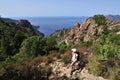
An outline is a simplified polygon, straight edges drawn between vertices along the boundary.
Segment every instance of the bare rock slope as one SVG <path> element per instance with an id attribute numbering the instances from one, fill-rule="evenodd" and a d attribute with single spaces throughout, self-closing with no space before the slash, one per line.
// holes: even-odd
<path id="1" fill-rule="evenodd" d="M 68 79 L 75 80 L 108 80 L 106 79 L 105 79 L 99 76 L 95 76 L 92 74 L 90 74 L 88 70 L 86 69 L 88 68 L 85 68 L 81 70 L 77 70 L 72 74 L 74 75 L 70 76 L 70 67 L 66 65 L 61 61 L 63 60 L 58 59 L 60 60 L 57 60 L 50 64 L 50 65 L 52 68 L 54 73 L 53 74 L 49 79 L 52 80 L 70 80 Z"/>

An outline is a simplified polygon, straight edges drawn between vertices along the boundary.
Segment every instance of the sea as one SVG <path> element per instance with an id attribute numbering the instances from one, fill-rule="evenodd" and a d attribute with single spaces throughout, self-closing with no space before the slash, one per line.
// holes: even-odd
<path id="1" fill-rule="evenodd" d="M 57 30 L 59 30 L 65 28 L 71 28 L 75 26 L 73 25 L 77 22 L 81 23 L 79 24 L 83 23 L 83 21 L 88 17 L 14 17 L 14 19 L 20 20 L 21 19 L 25 19 L 29 20 L 30 23 L 35 26 L 41 26 L 37 29 L 41 32 L 44 33 L 45 36 L 47 36 L 53 33 Z"/>

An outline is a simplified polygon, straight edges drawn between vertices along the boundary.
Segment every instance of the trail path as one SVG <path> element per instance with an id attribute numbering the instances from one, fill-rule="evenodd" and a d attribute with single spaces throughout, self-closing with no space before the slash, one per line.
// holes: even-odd
<path id="1" fill-rule="evenodd" d="M 70 78 L 70 67 L 65 65 L 62 61 L 63 60 L 58 59 L 60 60 L 57 60 L 50 64 L 50 66 L 53 68 L 54 76 L 58 77 L 57 76 L 61 77 L 59 76 L 68 76 L 66 77 Z M 75 71 L 72 76 L 74 78 L 74 77 L 79 79 L 80 80 L 108 80 L 106 79 L 105 79 L 99 76 L 95 76 L 91 74 L 90 74 L 88 70 L 84 68 L 82 71 L 80 70 Z M 72 79 L 72 80 L 76 80 L 77 79 Z M 62 80 L 62 79 L 61 78 L 61 80 Z M 65 79 L 64 78 L 64 80 L 65 80 Z"/>

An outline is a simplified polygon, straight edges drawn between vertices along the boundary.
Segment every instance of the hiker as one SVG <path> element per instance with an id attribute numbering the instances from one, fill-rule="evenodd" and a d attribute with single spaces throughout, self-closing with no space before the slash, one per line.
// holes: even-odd
<path id="1" fill-rule="evenodd" d="M 75 48 L 71 49 L 72 53 L 71 64 L 70 63 L 71 69 L 70 75 L 72 75 L 75 70 L 75 64 L 78 62 L 79 54 Z"/>

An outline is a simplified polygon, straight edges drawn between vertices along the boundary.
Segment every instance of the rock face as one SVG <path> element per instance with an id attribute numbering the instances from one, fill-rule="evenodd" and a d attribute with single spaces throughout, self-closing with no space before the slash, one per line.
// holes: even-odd
<path id="1" fill-rule="evenodd" d="M 107 25 L 98 25 L 92 17 L 87 19 L 81 24 L 77 23 L 76 22 L 73 28 L 66 29 L 60 30 L 56 32 L 49 36 L 55 37 L 57 40 L 57 41 L 61 42 L 65 42 L 67 44 L 73 43 L 74 44 L 79 44 L 81 42 L 95 41 L 97 39 L 96 37 L 103 33 L 105 30 L 106 32 L 106 27 L 108 31 L 109 30 L 116 30 L 117 28 L 118 32 L 117 32 L 119 35 L 120 31 L 119 33 L 120 29 L 120 22 L 116 22 L 111 20 L 106 19 L 105 24 Z"/>
<path id="2" fill-rule="evenodd" d="M 77 44 L 81 41 L 88 41 L 93 40 L 96 38 L 93 36 L 101 34 L 103 31 L 103 29 L 102 25 L 99 29 L 97 26 L 97 24 L 96 24 L 94 19 L 90 18 L 87 19 L 83 22 L 84 23 L 79 26 L 77 26 L 75 25 L 69 34 L 70 34 L 67 39 L 68 43 L 73 43 Z"/>
<path id="3" fill-rule="evenodd" d="M 50 37 L 54 37 L 56 40 L 57 41 L 61 43 L 65 41 L 67 40 L 65 40 L 67 36 L 68 38 L 69 34 L 68 33 L 70 32 L 71 28 L 67 28 L 67 29 L 58 30 L 54 33 L 50 35 Z M 66 41 L 66 43 L 67 43 L 67 42 Z"/>
<path id="4" fill-rule="evenodd" d="M 26 31 L 32 34 L 33 35 L 37 35 L 35 34 L 40 35 L 44 36 L 44 34 L 38 31 L 35 26 L 31 25 L 31 23 L 27 20 L 20 20 L 15 23 L 18 28 L 24 31 Z"/>

